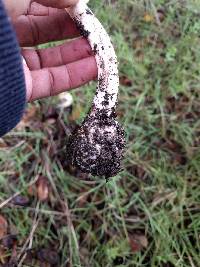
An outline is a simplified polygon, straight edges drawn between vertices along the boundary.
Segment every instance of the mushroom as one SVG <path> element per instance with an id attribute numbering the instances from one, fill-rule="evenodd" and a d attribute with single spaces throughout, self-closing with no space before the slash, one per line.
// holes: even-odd
<path id="1" fill-rule="evenodd" d="M 92 106 L 82 125 L 78 127 L 74 133 L 70 137 L 67 146 L 67 157 L 71 164 L 81 170 L 82 172 L 89 173 L 96 176 L 105 176 L 106 179 L 116 175 L 121 169 L 121 162 L 125 145 L 125 134 L 123 129 L 116 120 L 116 113 L 115 113 L 117 101 L 119 85 L 118 63 L 114 48 L 107 33 L 99 21 L 88 7 L 87 4 L 88 0 L 79 0 L 79 2 L 74 6 L 67 9 L 67 11 L 76 24 L 81 33 L 89 42 L 95 55 L 98 68 L 98 82 L 95 96 L 93 100 Z"/>

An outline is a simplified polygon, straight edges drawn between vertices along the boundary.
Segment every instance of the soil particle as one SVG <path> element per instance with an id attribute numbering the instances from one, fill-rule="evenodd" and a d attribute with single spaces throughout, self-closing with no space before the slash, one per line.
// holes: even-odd
<path id="1" fill-rule="evenodd" d="M 86 14 L 93 15 L 92 11 L 90 9 L 86 9 Z"/>
<path id="2" fill-rule="evenodd" d="M 107 93 L 106 91 L 104 98 L 104 101 L 102 101 L 102 106 L 106 108 L 109 104 L 109 101 L 112 97 L 112 95 Z"/>
<path id="3" fill-rule="evenodd" d="M 99 89 L 102 93 L 103 92 L 105 91 L 107 87 L 105 74 L 104 74 L 100 75 L 100 76 L 98 80 L 98 86 L 97 93 Z"/>
<path id="4" fill-rule="evenodd" d="M 105 69 L 105 63 L 102 61 L 101 60 L 100 67 L 101 69 Z"/>
<path id="5" fill-rule="evenodd" d="M 103 176 L 106 178 L 114 176 L 122 169 L 120 163 L 123 156 L 123 152 L 125 144 L 125 136 L 124 131 L 120 125 L 114 120 L 115 115 L 114 113 L 108 117 L 105 111 L 100 111 L 96 110 L 96 113 L 92 112 L 85 120 L 83 124 L 74 132 L 67 146 L 67 160 L 69 160 L 71 164 L 77 167 L 82 171 L 86 173 L 90 173 L 97 176 Z"/>
<path id="6" fill-rule="evenodd" d="M 96 55 L 98 51 L 97 48 L 97 44 L 94 44 L 93 54 Z"/>
<path id="7" fill-rule="evenodd" d="M 80 32 L 80 33 L 83 37 L 88 38 L 88 37 L 90 34 L 91 33 L 87 30 L 86 30 L 84 26 L 80 21 L 76 20 L 75 19 L 75 23 Z"/>

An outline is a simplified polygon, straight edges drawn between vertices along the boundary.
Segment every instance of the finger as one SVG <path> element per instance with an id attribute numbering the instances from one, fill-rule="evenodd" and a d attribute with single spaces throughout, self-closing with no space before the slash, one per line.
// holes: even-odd
<path id="1" fill-rule="evenodd" d="M 48 16 L 40 16 L 26 15 L 28 16 L 23 15 L 19 17 L 14 24 L 14 27 L 18 37 L 19 42 L 21 46 L 33 46 L 44 43 L 52 41 L 63 40 L 67 38 L 72 38 L 80 35 L 78 30 L 76 26 L 72 20 L 69 16 L 64 10 L 59 10 L 57 9 Z"/>
<path id="2" fill-rule="evenodd" d="M 38 49 L 26 49 L 22 50 L 22 54 L 25 59 L 28 66 L 30 70 L 38 70 L 42 68 L 50 67 L 54 67 L 68 64 L 82 59 L 91 56 L 93 53 L 89 44 L 87 40 L 83 38 L 78 38 L 80 39 L 73 40 L 61 45 L 51 48 L 36 50 Z"/>
<path id="3" fill-rule="evenodd" d="M 32 71 L 31 73 L 33 86 L 32 91 L 31 97 L 30 97 L 29 101 L 31 101 L 42 98 L 51 96 L 56 95 L 67 90 L 79 87 L 96 78 L 97 76 L 97 69 L 96 62 L 94 57 L 90 57 L 65 65 L 51 68 L 47 68 L 40 70 Z"/>
<path id="4" fill-rule="evenodd" d="M 39 3 L 46 6 L 58 8 L 62 8 L 60 9 L 66 8 L 70 6 L 74 5 L 79 1 L 77 0 L 35 0 L 35 2 Z"/>
<path id="5" fill-rule="evenodd" d="M 26 15 L 43 16 L 49 16 L 54 14 L 59 11 L 57 10 L 59 9 L 44 6 L 35 2 L 32 2 L 28 10 L 27 11 Z"/>
<path id="6" fill-rule="evenodd" d="M 25 14 L 30 6 L 31 0 L 18 0 L 16 5 L 16 0 L 5 0 L 3 1 L 5 5 L 5 6 L 10 17 L 14 20 L 20 15 L 23 14 Z"/>

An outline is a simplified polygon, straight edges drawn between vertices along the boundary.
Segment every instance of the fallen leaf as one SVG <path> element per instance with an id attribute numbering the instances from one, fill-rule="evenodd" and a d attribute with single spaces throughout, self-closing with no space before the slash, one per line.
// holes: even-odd
<path id="1" fill-rule="evenodd" d="M 174 140 L 166 139 L 164 144 L 163 147 L 175 152 L 180 152 L 182 149 L 181 145 L 177 142 Z"/>
<path id="2" fill-rule="evenodd" d="M 31 119 L 35 118 L 37 110 L 37 109 L 36 105 L 32 104 L 32 106 L 31 104 L 27 110 L 26 108 L 25 114 L 24 112 L 23 118 L 22 120 L 26 123 L 30 122 Z"/>
<path id="3" fill-rule="evenodd" d="M 157 15 L 160 22 L 163 22 L 165 18 L 165 13 L 163 9 L 161 8 L 157 10 Z"/>
<path id="4" fill-rule="evenodd" d="M 36 253 L 37 255 L 37 259 L 41 261 L 41 262 L 45 262 L 50 264 L 53 265 L 58 265 L 60 260 L 59 257 L 58 253 L 55 251 L 49 249 L 43 248 L 44 249 L 39 249 Z"/>
<path id="5" fill-rule="evenodd" d="M 173 163 L 176 165 L 185 165 L 187 162 L 187 157 L 182 153 L 183 154 L 179 153 L 174 153 L 176 154 L 172 155 Z"/>
<path id="6" fill-rule="evenodd" d="M 44 176 L 40 176 L 37 181 L 36 185 L 37 189 L 37 195 L 39 200 L 42 201 L 46 201 L 49 197 L 49 185 L 48 178 Z"/>
<path id="7" fill-rule="evenodd" d="M 138 178 L 142 180 L 144 180 L 148 178 L 148 174 L 147 173 L 143 167 L 144 166 L 138 166 L 140 165 L 133 164 L 133 165 L 128 167 L 127 170 L 133 175 Z"/>
<path id="8" fill-rule="evenodd" d="M 19 206 L 25 207 L 29 206 L 30 202 L 29 198 L 24 196 L 19 195 L 15 197 L 14 197 L 11 202 L 13 204 Z"/>
<path id="9" fill-rule="evenodd" d="M 4 141 L 1 137 L 0 140 L 0 149 L 3 149 L 8 147 L 7 143 L 6 145 L 5 139 Z"/>
<path id="10" fill-rule="evenodd" d="M 27 190 L 28 195 L 32 197 L 37 195 L 37 190 L 35 184 L 30 186 L 29 186 Z"/>
<path id="11" fill-rule="evenodd" d="M 127 87 L 131 87 L 132 85 L 132 81 L 126 76 L 124 75 L 120 77 L 120 84 Z"/>
<path id="12" fill-rule="evenodd" d="M 36 105 L 33 104 L 29 106 L 26 110 L 23 116 L 23 117 L 20 122 L 16 127 L 17 130 L 21 131 L 25 129 L 25 128 L 30 126 L 31 125 L 31 121 L 33 121 L 36 116 L 37 109 Z"/>
<path id="13" fill-rule="evenodd" d="M 8 224 L 5 218 L 1 215 L 0 216 L 0 239 L 2 239 L 7 233 L 8 228 Z"/>
<path id="14" fill-rule="evenodd" d="M 129 241 L 131 248 L 134 253 L 137 252 L 141 251 L 142 249 L 147 248 L 148 244 L 148 241 L 145 235 L 139 234 L 134 234 L 130 236 L 129 237 Z"/>
<path id="15" fill-rule="evenodd" d="M 143 16 L 144 21 L 148 23 L 154 21 L 154 18 L 151 14 L 145 13 L 144 18 Z"/>
<path id="16" fill-rule="evenodd" d="M 16 244 L 17 240 L 17 235 L 9 235 L 5 236 L 2 240 L 2 245 L 7 248 L 12 249 L 15 244 Z"/>
<path id="17" fill-rule="evenodd" d="M 75 121 L 80 118 L 80 115 L 82 111 L 82 107 L 79 105 L 77 105 L 73 110 L 71 115 L 69 117 L 70 122 L 71 121 Z"/>
<path id="18" fill-rule="evenodd" d="M 79 208 L 83 208 L 86 204 L 88 202 L 88 198 L 89 196 L 90 195 L 86 194 L 83 193 L 78 199 L 78 206 Z"/>

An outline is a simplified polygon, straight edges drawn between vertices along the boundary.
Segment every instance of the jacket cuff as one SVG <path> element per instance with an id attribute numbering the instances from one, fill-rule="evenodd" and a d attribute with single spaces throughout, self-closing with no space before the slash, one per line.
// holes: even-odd
<path id="1" fill-rule="evenodd" d="M 20 50 L 16 36 L 11 24 L 10 20 L 5 10 L 2 0 L 0 0 L 0 137 L 15 127 L 20 120 L 23 114 L 25 106 L 26 100 L 26 92 L 25 81 L 22 63 L 21 59 Z"/>

